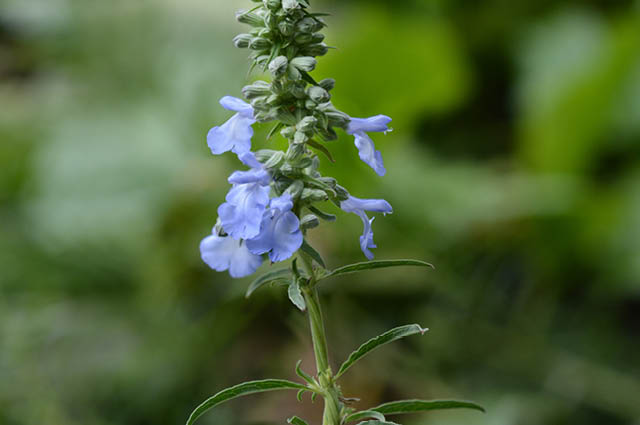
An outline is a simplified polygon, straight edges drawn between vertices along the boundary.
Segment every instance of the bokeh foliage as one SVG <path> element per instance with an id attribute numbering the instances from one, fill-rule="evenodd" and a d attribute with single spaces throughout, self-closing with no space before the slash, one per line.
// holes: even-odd
<path id="1" fill-rule="evenodd" d="M 402 418 L 404 424 L 638 424 L 640 415 L 640 5 L 630 1 L 509 1 L 413 0 L 401 1 L 315 1 L 314 8 L 331 11 L 327 42 L 338 47 L 322 60 L 314 76 L 337 78 L 334 101 L 339 108 L 359 117 L 382 113 L 393 116 L 395 132 L 374 137 L 390 173 L 380 179 L 358 160 L 352 141 L 346 136 L 329 146 L 339 163 L 325 165 L 325 173 L 336 176 L 359 197 L 384 197 L 395 207 L 395 214 L 375 220 L 378 258 L 419 257 L 435 264 L 437 271 L 376 272 L 326 282 L 328 331 L 335 364 L 361 342 L 393 326 L 417 322 L 432 329 L 426 336 L 381 350 L 345 376 L 344 393 L 361 397 L 360 408 L 407 395 L 469 397 L 488 407 L 488 414 L 449 412 Z M 212 158 L 203 140 L 207 130 L 229 116 L 216 102 L 224 94 L 238 95 L 247 78 L 245 52 L 234 49 L 229 41 L 241 28 L 232 13 L 249 2 L 217 0 L 111 0 L 5 0 L 0 3 L 0 411 L 0 424 L 100 425 L 113 424 L 181 423 L 199 400 L 239 381 L 274 376 L 292 379 L 297 358 L 310 370 L 313 364 L 304 317 L 290 306 L 281 288 L 263 289 L 247 301 L 242 297 L 248 284 L 211 271 L 199 260 L 198 241 L 209 232 L 228 186 L 225 178 L 238 165 L 233 157 Z M 281 423 L 293 413 L 317 422 L 318 404 L 298 404 L 290 394 L 241 399 L 201 419 L 212 424 Z M 357 218 L 344 215 L 311 236 L 332 267 L 362 259 L 357 242 L 360 224 Z M 262 147 L 267 128 L 258 129 L 255 140 Z"/>

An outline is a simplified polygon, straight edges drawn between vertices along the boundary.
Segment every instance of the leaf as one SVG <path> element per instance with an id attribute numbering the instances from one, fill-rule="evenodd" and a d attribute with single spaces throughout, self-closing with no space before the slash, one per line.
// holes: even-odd
<path id="1" fill-rule="evenodd" d="M 306 253 L 321 266 L 326 269 L 326 266 L 320 254 L 304 240 L 303 239 L 303 243 L 301 247 L 302 251 Z"/>
<path id="2" fill-rule="evenodd" d="M 304 71 L 300 71 L 301 74 L 303 79 L 309 83 L 315 86 L 319 85 L 318 84 L 308 72 Z"/>
<path id="3" fill-rule="evenodd" d="M 247 298 L 251 296 L 251 294 L 264 285 L 273 281 L 289 277 L 291 273 L 289 269 L 280 269 L 268 272 L 259 277 L 252 282 L 249 286 L 245 295 Z"/>
<path id="4" fill-rule="evenodd" d="M 271 139 L 271 138 L 277 131 L 281 129 L 284 125 L 284 124 L 280 122 L 274 126 L 270 131 L 267 136 L 267 140 Z"/>
<path id="5" fill-rule="evenodd" d="M 402 259 L 397 260 L 378 260 L 356 263 L 340 267 L 332 271 L 322 278 L 324 279 L 328 277 L 344 274 L 353 273 L 365 270 L 402 266 L 416 266 L 429 267 L 435 269 L 435 267 L 431 264 L 420 260 Z"/>
<path id="6" fill-rule="evenodd" d="M 294 417 L 288 419 L 287 421 L 289 424 L 296 425 L 308 425 L 307 422 L 296 416 L 292 416 Z"/>
<path id="7" fill-rule="evenodd" d="M 349 415 L 345 419 L 345 423 L 349 422 L 353 422 L 364 419 L 368 418 L 372 418 L 381 421 L 386 421 L 384 415 L 379 412 L 371 410 L 365 410 L 363 411 L 355 412 Z"/>
<path id="8" fill-rule="evenodd" d="M 298 278 L 294 276 L 288 288 L 288 294 L 289 298 L 296 307 L 302 311 L 306 311 L 306 303 L 303 296 L 298 283 Z"/>
<path id="9" fill-rule="evenodd" d="M 308 145 L 323 153 L 332 163 L 335 163 L 335 159 L 333 157 L 331 153 L 325 146 L 318 142 L 312 139 L 311 139 L 306 142 L 307 146 Z"/>
<path id="10" fill-rule="evenodd" d="M 419 333 L 423 334 L 429 329 L 423 329 L 420 325 L 415 324 L 398 327 L 390 330 L 378 336 L 373 338 L 366 342 L 350 355 L 349 357 L 341 366 L 335 377 L 338 378 L 358 360 L 366 355 L 371 351 L 376 348 L 404 337 Z"/>
<path id="11" fill-rule="evenodd" d="M 191 425 L 204 413 L 215 406 L 227 401 L 241 396 L 250 394 L 284 389 L 309 390 L 307 387 L 301 384 L 285 380 L 275 379 L 267 379 L 265 380 L 253 381 L 242 383 L 219 392 L 202 403 L 192 413 L 185 425 Z"/>
<path id="12" fill-rule="evenodd" d="M 310 384 L 314 385 L 315 384 L 313 378 L 302 370 L 301 367 L 302 360 L 298 360 L 296 364 L 296 374 Z"/>
<path id="13" fill-rule="evenodd" d="M 308 206 L 307 208 L 317 216 L 322 219 L 326 221 L 332 222 L 336 221 L 337 217 L 336 216 L 332 214 L 326 213 L 320 210 L 313 206 Z"/>
<path id="14" fill-rule="evenodd" d="M 481 406 L 475 403 L 469 401 L 447 400 L 400 400 L 386 403 L 371 409 L 380 413 L 389 415 L 410 413 L 434 410 L 448 409 L 465 408 L 477 410 L 484 413 L 485 409 Z"/>

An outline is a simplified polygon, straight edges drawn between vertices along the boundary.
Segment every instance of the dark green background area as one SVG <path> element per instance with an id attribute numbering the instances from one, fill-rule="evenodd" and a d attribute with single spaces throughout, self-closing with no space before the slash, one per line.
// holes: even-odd
<path id="1" fill-rule="evenodd" d="M 321 60 L 313 76 L 337 78 L 333 102 L 352 116 L 391 115 L 394 132 L 373 137 L 389 171 L 382 179 L 358 159 L 351 136 L 327 145 L 338 162 L 323 165 L 323 173 L 337 177 L 356 197 L 388 199 L 395 213 L 374 221 L 377 259 L 413 257 L 435 263 L 436 271 L 405 268 L 347 276 L 323 283 L 322 292 L 334 367 L 363 341 L 394 326 L 415 322 L 431 329 L 426 335 L 393 344 L 369 356 L 343 377 L 344 395 L 363 399 L 354 406 L 364 408 L 395 398 L 466 398 L 482 403 L 489 413 L 453 411 L 391 418 L 404 424 L 477 425 L 638 425 L 640 417 L 640 3 L 630 1 L 315 1 L 314 10 L 331 12 L 326 42 L 337 47 Z M 252 7 L 248 0 L 3 0 L 0 9 L 0 425 L 181 424 L 199 401 L 223 388 L 245 380 L 272 377 L 293 378 L 297 359 L 312 373 L 313 357 L 305 317 L 290 304 L 282 288 L 264 288 L 246 301 L 243 294 L 251 279 L 234 280 L 208 269 L 199 258 L 198 242 L 209 233 L 229 185 L 225 178 L 240 165 L 233 154 L 213 158 L 205 144 L 206 131 L 231 116 L 216 103 L 222 95 L 240 95 L 241 87 L 258 75 L 247 76 L 247 52 L 232 48 L 231 38 L 244 28 L 233 19 L 235 9 Z M 321 403 L 297 403 L 294 393 L 271 394 L 237 400 L 203 416 L 201 424 L 283 424 L 293 413 L 319 424 Z M 326 206 L 339 220 L 312 232 L 310 239 L 332 267 L 365 259 L 358 247 L 361 220 Z M 283 146 L 283 140 L 265 141 L 269 126 L 258 125 L 254 147 Z"/>

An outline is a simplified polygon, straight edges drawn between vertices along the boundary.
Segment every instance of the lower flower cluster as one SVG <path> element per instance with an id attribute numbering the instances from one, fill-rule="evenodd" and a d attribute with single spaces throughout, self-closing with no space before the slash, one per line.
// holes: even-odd
<path id="1" fill-rule="evenodd" d="M 208 146 L 215 155 L 230 151 L 235 153 L 248 170 L 233 172 L 227 181 L 233 186 L 226 196 L 225 201 L 218 209 L 218 219 L 211 235 L 202 240 L 200 247 L 202 259 L 215 271 L 228 271 L 233 278 L 243 277 L 254 273 L 261 265 L 266 255 L 272 263 L 289 259 L 303 245 L 303 230 L 317 225 L 318 221 L 314 214 L 299 218 L 302 207 L 308 207 L 312 212 L 321 213 L 311 205 L 315 202 L 330 199 L 346 212 L 354 213 L 362 219 L 364 230 L 360 238 L 360 246 L 367 259 L 373 259 L 371 249 L 376 247 L 373 241 L 372 221 L 365 212 L 392 213 L 392 207 L 386 200 L 360 199 L 352 196 L 333 179 L 321 177 L 317 170 L 317 157 L 303 149 L 302 156 L 299 148 L 290 148 L 288 152 L 260 151 L 258 156 L 251 151 L 252 125 L 256 122 L 252 106 L 240 99 L 227 96 L 219 101 L 223 107 L 237 113 L 225 123 L 210 130 L 207 137 Z M 376 150 L 367 132 L 387 132 L 390 118 L 380 115 L 365 119 L 352 118 L 346 132 L 354 135 L 360 158 L 380 175 L 385 173 L 380 152 Z"/>

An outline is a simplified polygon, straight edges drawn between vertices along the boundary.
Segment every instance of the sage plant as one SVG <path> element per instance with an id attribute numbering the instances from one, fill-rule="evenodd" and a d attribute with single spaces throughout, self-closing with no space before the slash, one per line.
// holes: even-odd
<path id="1" fill-rule="evenodd" d="M 272 270 L 254 280 L 247 289 L 247 296 L 266 284 L 275 283 L 287 287 L 288 295 L 295 307 L 308 314 L 317 372 L 313 376 L 303 371 L 299 362 L 295 369 L 300 382 L 278 379 L 268 379 L 243 383 L 219 392 L 200 404 L 189 417 L 187 425 L 193 424 L 202 414 L 219 404 L 243 395 L 274 390 L 297 390 L 300 402 L 305 391 L 311 393 L 313 401 L 319 395 L 324 401 L 323 425 L 340 425 L 354 422 L 363 425 L 388 425 L 387 416 L 438 409 L 463 408 L 482 410 L 476 403 L 453 400 L 402 400 L 356 410 L 354 398 L 342 395 L 338 381 L 358 360 L 380 346 L 409 335 L 424 334 L 427 330 L 416 324 L 397 327 L 364 343 L 351 354 L 335 372 L 331 366 L 321 307 L 317 289 L 321 282 L 334 276 L 374 269 L 399 266 L 432 267 L 428 263 L 417 260 L 396 260 L 374 261 L 371 249 L 375 248 L 370 213 L 390 214 L 393 210 L 387 201 L 380 199 L 362 199 L 353 195 L 333 178 L 319 173 L 320 153 L 330 161 L 334 161 L 326 143 L 337 139 L 337 129 L 354 137 L 355 153 L 381 177 L 386 173 L 381 153 L 375 146 L 370 134 L 388 132 L 391 118 L 383 115 L 357 119 L 338 109 L 331 103 L 331 93 L 335 83 L 334 79 L 315 80 L 311 73 L 317 65 L 316 58 L 325 55 L 329 50 L 320 31 L 325 27 L 324 14 L 310 12 L 309 0 L 254 0 L 257 4 L 253 9 L 237 13 L 237 20 L 250 26 L 247 32 L 234 37 L 235 47 L 249 48 L 252 67 L 268 73 L 271 81 L 259 80 L 241 89 L 244 100 L 228 95 L 219 102 L 224 108 L 235 113 L 227 122 L 210 129 L 206 142 L 214 155 L 232 151 L 244 167 L 227 178 L 231 186 L 224 202 L 218 208 L 218 218 L 211 234 L 202 240 L 200 248 L 203 261 L 216 271 L 228 271 L 233 278 L 241 278 L 252 274 L 268 259 L 272 264 L 288 261 L 287 265 Z M 327 269 L 321 256 L 306 240 L 307 232 L 325 222 L 334 222 L 337 216 L 322 211 L 318 204 L 329 201 L 345 212 L 355 214 L 362 219 L 363 230 L 358 243 L 368 261 L 344 266 L 331 270 Z M 257 123 L 273 123 L 268 139 L 281 135 L 289 142 L 287 151 L 267 149 L 252 151 L 253 126 Z M 294 416 L 287 421 L 295 425 L 305 425 L 305 420 Z"/>

